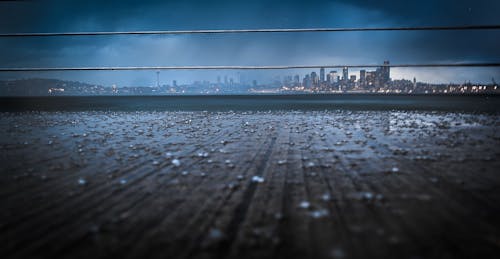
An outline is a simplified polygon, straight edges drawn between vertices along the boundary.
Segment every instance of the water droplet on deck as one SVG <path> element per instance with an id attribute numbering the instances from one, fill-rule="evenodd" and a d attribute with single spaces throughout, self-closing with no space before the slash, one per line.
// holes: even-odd
<path id="1" fill-rule="evenodd" d="M 88 184 L 87 183 L 87 181 L 85 179 L 81 178 L 78 179 L 78 184 L 83 186 L 84 185 Z"/>
<path id="2" fill-rule="evenodd" d="M 278 165 L 282 165 L 286 164 L 287 160 L 278 160 Z"/>
<path id="3" fill-rule="evenodd" d="M 199 151 L 197 154 L 198 157 L 203 157 L 204 158 L 208 157 L 209 154 L 207 152 L 203 151 Z"/>
<path id="4" fill-rule="evenodd" d="M 364 200 L 371 201 L 374 197 L 374 195 L 370 192 L 364 192 L 361 194 L 361 198 Z"/>
<path id="5" fill-rule="evenodd" d="M 320 209 L 318 210 L 317 210 L 310 212 L 310 216 L 316 219 L 325 217 L 329 214 L 328 210 L 324 209 Z"/>
<path id="6" fill-rule="evenodd" d="M 304 209 L 308 209 L 310 207 L 310 203 L 307 201 L 302 201 L 299 205 L 300 208 Z"/>
<path id="7" fill-rule="evenodd" d="M 231 189 L 232 190 L 237 189 L 239 185 L 237 183 L 231 182 L 227 184 L 227 188 Z"/>
<path id="8" fill-rule="evenodd" d="M 177 167 L 180 166 L 181 163 L 179 159 L 173 159 L 172 162 L 173 165 Z"/>
<path id="9" fill-rule="evenodd" d="M 260 183 L 264 182 L 264 178 L 259 176 L 253 176 L 252 178 L 252 182 Z"/>

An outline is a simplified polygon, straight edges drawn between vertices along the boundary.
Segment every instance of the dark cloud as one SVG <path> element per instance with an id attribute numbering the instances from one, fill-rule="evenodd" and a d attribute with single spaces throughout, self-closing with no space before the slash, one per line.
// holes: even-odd
<path id="1" fill-rule="evenodd" d="M 131 36 L 60 38 L 0 38 L 1 67 L 24 66 L 121 66 L 144 65 L 260 65 L 338 63 L 378 63 L 386 59 L 396 63 L 480 61 L 498 61 L 500 50 L 497 46 L 500 41 L 500 31 L 471 31 L 429 32 L 416 32 L 318 33 L 156 36 Z M 500 24 L 500 2 L 479 0 L 473 1 L 391 1 L 387 0 L 367 1 L 354 0 L 320 1 L 266 1 L 262 0 L 246 1 L 79 1 L 47 1 L 34 1 L 0 2 L 0 32 L 96 31 L 252 28 L 356 27 L 381 26 Z M 109 84 L 116 81 L 122 84 L 138 83 L 149 84 L 155 79 L 147 73 L 68 73 L 63 75 L 84 81 L 93 80 L 97 83 Z M 180 81 L 207 77 L 212 80 L 221 72 L 162 72 L 165 78 L 176 78 Z M 467 75 L 472 80 L 489 80 L 491 76 L 500 77 L 499 70 L 490 69 L 486 72 Z M 440 80 L 435 73 L 428 73 L 430 80 Z M 444 80 L 448 81 L 456 72 L 451 71 Z M 409 78 L 412 71 L 406 71 Z M 444 78 L 445 73 L 438 73 Z"/>
<path id="2" fill-rule="evenodd" d="M 389 19 L 412 25 L 460 25 L 483 24 L 498 24 L 500 20 L 499 12 L 500 8 L 500 1 L 482 0 L 438 0 L 434 1 L 430 0 L 410 0 L 404 1 L 382 0 L 338 0 L 340 2 L 368 10 L 376 10 L 381 12 Z"/>

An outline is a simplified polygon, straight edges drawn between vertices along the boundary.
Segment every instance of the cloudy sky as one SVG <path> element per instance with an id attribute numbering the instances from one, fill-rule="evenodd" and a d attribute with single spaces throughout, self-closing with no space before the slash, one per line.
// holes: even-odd
<path id="1" fill-rule="evenodd" d="M 394 63 L 477 62 L 500 62 L 500 30 L 481 30 L 477 31 L 422 31 L 307 33 L 134 36 L 58 37 L 32 38 L 0 38 L 0 67 L 160 66 L 195 65 L 297 65 L 381 63 L 384 59 Z M 162 30 L 284 28 L 426 26 L 500 25 L 500 1 L 484 0 L 421 0 L 417 1 L 361 0 L 327 0 L 290 1 L 254 0 L 242 1 L 234 0 L 134 1 L 130 0 L 112 1 L 77 1 L 26 0 L 22 1 L 0 1 L 0 33 L 31 32 Z M 1 73 L 0 78 L 45 77 L 68 79 L 108 85 L 154 85 L 156 81 L 156 71 L 124 72 L 113 72 Z M 393 69 L 390 74 L 393 79 L 417 77 L 418 81 L 439 82 L 491 82 L 492 76 L 500 82 L 500 68 L 440 68 L 436 69 Z M 204 79 L 214 81 L 217 75 L 235 77 L 236 71 L 160 71 L 161 84 L 169 84 L 175 79 L 182 84 Z M 275 75 L 298 74 L 302 75 L 311 71 L 297 70 L 293 71 L 244 72 L 245 78 L 258 80 L 263 83 Z"/>

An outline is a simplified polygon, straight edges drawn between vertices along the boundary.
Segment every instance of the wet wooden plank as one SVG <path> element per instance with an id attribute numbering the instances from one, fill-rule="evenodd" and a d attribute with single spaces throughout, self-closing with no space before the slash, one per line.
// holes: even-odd
<path id="1" fill-rule="evenodd" d="M 500 254 L 500 176 L 497 172 L 500 167 L 500 120 L 498 115 L 415 111 L 344 111 L 202 112 L 53 112 L 2 113 L 1 128 L 0 219 L 0 257 L 5 258 L 157 258 L 162 255 L 171 258 L 436 258 L 491 257 Z"/>

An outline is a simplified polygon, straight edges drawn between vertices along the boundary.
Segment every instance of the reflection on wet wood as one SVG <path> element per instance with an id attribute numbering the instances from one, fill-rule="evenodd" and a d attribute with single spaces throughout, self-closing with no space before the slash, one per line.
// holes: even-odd
<path id="1" fill-rule="evenodd" d="M 0 257 L 5 258 L 275 258 L 476 258 L 491 257 L 500 253 L 500 161 L 500 121 L 498 115 L 433 112 L 348 111 L 272 112 L 65 112 L 1 113 L 0 236 Z"/>

